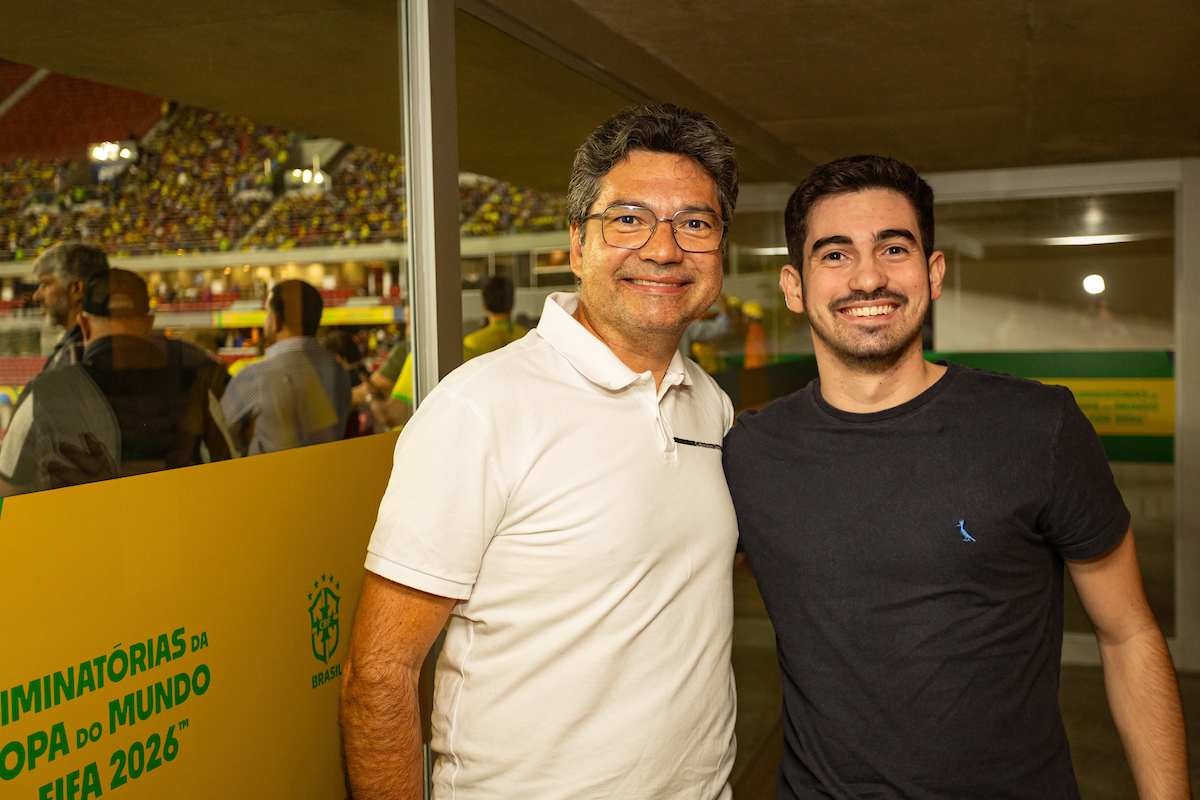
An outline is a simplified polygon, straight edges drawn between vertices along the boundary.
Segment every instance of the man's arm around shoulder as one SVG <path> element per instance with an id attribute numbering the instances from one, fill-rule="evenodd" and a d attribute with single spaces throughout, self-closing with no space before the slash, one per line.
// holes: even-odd
<path id="1" fill-rule="evenodd" d="M 422 663 L 457 600 L 421 592 L 367 571 L 343 673 L 340 716 L 350 792 L 354 800 L 419 800 L 423 795 L 422 741 L 417 688 Z"/>
<path id="2" fill-rule="evenodd" d="M 1096 630 L 1109 704 L 1142 800 L 1172 800 L 1190 797 L 1187 744 L 1177 680 L 1166 642 L 1147 603 L 1131 528 L 1117 546 L 1100 557 L 1083 561 L 1067 561 L 1067 567 L 1080 598 Z"/>

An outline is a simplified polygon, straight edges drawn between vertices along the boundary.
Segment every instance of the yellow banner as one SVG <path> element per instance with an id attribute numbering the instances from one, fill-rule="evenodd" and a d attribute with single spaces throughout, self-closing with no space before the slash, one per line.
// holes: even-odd
<path id="1" fill-rule="evenodd" d="M 219 328 L 258 328 L 263 326 L 266 313 L 264 309 L 255 311 L 242 311 L 232 312 L 226 311 L 213 313 L 213 326 Z"/>
<path id="2" fill-rule="evenodd" d="M 356 324 L 363 325 L 386 324 L 394 321 L 396 307 L 391 305 L 357 307 L 353 306 L 344 306 L 327 308 L 322 312 L 321 325 L 349 325 Z M 261 328 L 265 320 L 265 310 L 254 311 L 223 311 L 214 313 L 213 326 L 219 328 Z"/>
<path id="3" fill-rule="evenodd" d="M 321 321 L 323 325 L 370 324 L 385 324 L 393 321 L 396 306 L 387 305 L 361 307 L 345 306 L 324 309 Z"/>
<path id="4" fill-rule="evenodd" d="M 1078 404 L 1100 435 L 1134 435 L 1138 436 L 1175 435 L 1175 409 L 1174 378 L 1044 378 L 1039 380 L 1044 383 L 1065 386 L 1071 390 Z"/>
<path id="5" fill-rule="evenodd" d="M 0 652 L 0 797 L 15 800 L 86 800 L 93 797 L 148 798 L 280 797 L 322 800 L 344 799 L 336 718 L 342 665 L 361 584 L 366 544 L 389 472 L 394 435 L 376 436 L 11 498 L 0 504 L 0 563 L 5 565 Z"/>

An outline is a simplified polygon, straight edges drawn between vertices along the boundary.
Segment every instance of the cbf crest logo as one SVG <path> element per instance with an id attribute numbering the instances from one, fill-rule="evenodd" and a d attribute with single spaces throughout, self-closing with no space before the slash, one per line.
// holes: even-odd
<path id="1" fill-rule="evenodd" d="M 307 595 L 311 603 L 309 609 L 311 628 L 311 643 L 314 656 L 323 663 L 329 663 L 339 643 L 339 631 L 338 612 L 340 599 L 334 590 L 340 590 L 340 583 L 335 581 L 333 576 L 323 574 L 319 581 L 313 581 L 313 591 Z"/>

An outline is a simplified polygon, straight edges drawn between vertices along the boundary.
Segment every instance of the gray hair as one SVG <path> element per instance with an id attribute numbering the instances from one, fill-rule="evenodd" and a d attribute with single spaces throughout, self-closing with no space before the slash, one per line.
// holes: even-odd
<path id="1" fill-rule="evenodd" d="M 76 280 L 86 281 L 93 276 L 108 274 L 109 265 L 106 253 L 100 248 L 76 242 L 58 244 L 49 248 L 38 257 L 33 266 L 33 273 L 39 277 L 52 273 L 59 283 L 65 286 Z"/>
<path id="2" fill-rule="evenodd" d="M 600 192 L 600 179 L 634 151 L 658 152 L 686 156 L 702 168 L 715 181 L 723 219 L 727 225 L 732 218 L 738 193 L 738 164 L 734 147 L 728 135 L 705 115 L 669 104 L 625 108 L 596 129 L 577 150 L 568 187 L 567 209 L 570 222 L 581 225 Z"/>

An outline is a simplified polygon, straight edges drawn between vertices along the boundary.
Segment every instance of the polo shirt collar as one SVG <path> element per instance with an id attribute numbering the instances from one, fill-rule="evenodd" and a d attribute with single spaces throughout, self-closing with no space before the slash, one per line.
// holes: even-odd
<path id="1" fill-rule="evenodd" d="M 582 326 L 572 315 L 578 308 L 579 296 L 571 292 L 551 293 L 546 299 L 536 331 L 544 339 L 583 376 L 595 384 L 614 391 L 626 388 L 642 377 L 627 366 L 599 339 Z M 672 385 L 690 385 L 692 381 L 683 361 L 683 356 L 676 349 L 662 381 L 663 390 Z"/>

